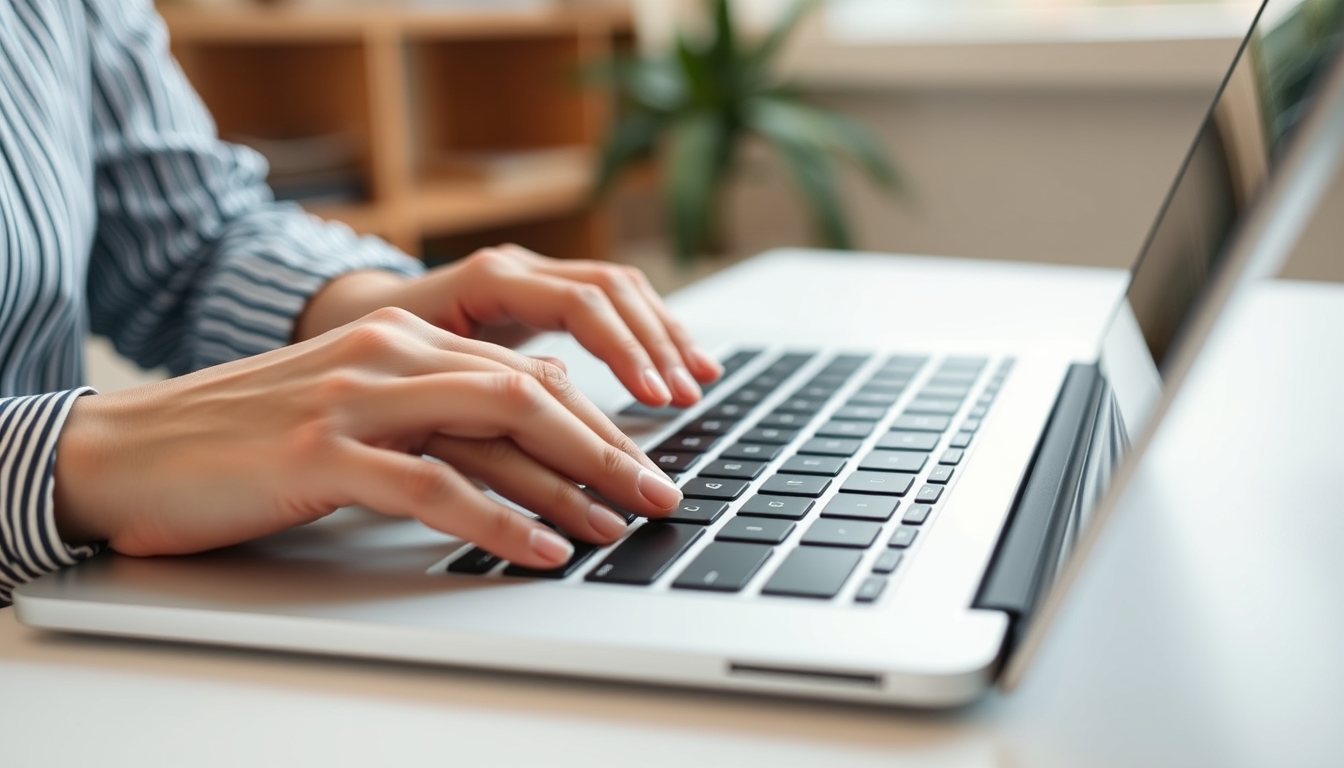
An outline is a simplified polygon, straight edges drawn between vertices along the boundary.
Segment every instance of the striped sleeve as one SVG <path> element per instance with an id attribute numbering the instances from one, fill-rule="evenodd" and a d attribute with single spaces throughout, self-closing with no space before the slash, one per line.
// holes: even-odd
<path id="1" fill-rule="evenodd" d="M 210 116 L 169 53 L 164 25 L 148 0 L 86 0 L 93 81 L 91 93 L 98 224 L 88 277 L 91 328 L 110 337 L 119 351 L 146 367 L 164 365 L 177 374 L 278 348 L 290 341 L 294 322 L 311 296 L 333 277 L 356 269 L 384 269 L 411 275 L 421 271 L 421 263 L 373 237 L 359 238 L 344 225 L 322 222 L 293 205 L 275 203 L 265 182 L 266 163 L 253 151 L 219 141 Z"/>
<path id="2" fill-rule="evenodd" d="M 0 398 L 0 520 L 0 607 L 9 602 L 12 589 L 18 585 L 77 562 L 95 553 L 95 547 L 68 547 L 59 537 L 54 518 L 54 468 L 57 440 L 71 406 L 77 397 L 93 390 L 81 389 L 24 397 Z"/>

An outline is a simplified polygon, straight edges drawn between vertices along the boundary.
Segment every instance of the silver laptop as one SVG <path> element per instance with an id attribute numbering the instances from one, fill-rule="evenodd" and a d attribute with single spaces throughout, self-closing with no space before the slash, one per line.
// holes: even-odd
<path id="1" fill-rule="evenodd" d="M 986 341 L 983 352 L 945 349 L 904 328 L 893 348 L 850 348 L 885 314 L 849 295 L 809 293 L 845 255 L 793 254 L 790 283 L 769 277 L 755 290 L 809 302 L 809 314 L 782 308 L 767 318 L 766 344 L 730 344 L 722 350 L 727 372 L 698 407 L 685 412 L 632 405 L 590 359 L 553 339 L 546 351 L 566 350 L 573 378 L 682 486 L 686 499 L 667 521 L 633 520 L 625 539 L 607 548 L 578 543 L 572 562 L 551 572 L 530 571 L 412 523 L 357 509 L 251 544 L 191 557 L 138 559 L 108 554 L 16 590 L 17 617 L 28 625 L 64 630 L 921 706 L 949 706 L 973 700 L 1005 670 L 1019 675 L 1077 556 L 1124 485 L 1124 479 L 1219 313 L 1240 285 L 1274 271 L 1321 196 L 1344 147 L 1344 78 L 1335 63 L 1344 2 L 1269 1 L 1261 11 L 1181 169 L 1108 326 L 1090 355 L 1041 338 L 1012 350 Z M 815 349 L 796 343 L 804 317 L 846 318 L 829 344 Z M 866 284 L 853 295 L 876 295 L 890 275 L 910 275 L 861 258 L 846 267 Z M 934 296 L 931 303 L 954 306 L 956 296 Z"/>

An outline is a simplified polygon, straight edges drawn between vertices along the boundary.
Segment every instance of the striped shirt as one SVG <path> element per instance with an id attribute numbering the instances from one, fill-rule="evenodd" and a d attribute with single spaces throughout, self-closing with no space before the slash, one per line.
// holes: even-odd
<path id="1" fill-rule="evenodd" d="M 310 296 L 331 278 L 351 270 L 377 268 L 416 274 L 420 263 L 374 238 L 358 238 L 344 226 L 320 222 L 291 205 L 275 203 L 264 181 L 267 166 L 255 152 L 218 141 L 212 119 L 169 54 L 164 26 L 148 0 L 5 0 L 0 3 L 0 606 L 7 602 L 12 587 L 92 555 L 94 548 L 66 546 L 58 535 L 53 516 L 53 471 L 59 434 L 74 399 L 83 394 L 83 343 L 88 332 L 109 336 L 119 352 L 146 367 L 163 366 L 178 374 L 281 347 Z"/>

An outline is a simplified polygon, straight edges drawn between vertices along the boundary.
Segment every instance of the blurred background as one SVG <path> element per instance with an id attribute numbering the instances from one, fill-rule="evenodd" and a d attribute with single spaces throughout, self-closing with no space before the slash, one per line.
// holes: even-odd
<path id="1" fill-rule="evenodd" d="M 716 189 L 713 245 L 689 260 L 675 258 L 661 194 L 667 177 L 663 150 L 632 161 L 600 200 L 593 195 L 594 171 L 623 108 L 608 79 L 591 75 L 613 56 L 667 57 L 679 31 L 695 42 L 713 31 L 704 0 L 164 0 L 161 5 L 181 66 L 216 117 L 221 135 L 266 154 L 276 195 L 391 242 L 431 263 L 449 262 L 483 246 L 510 240 L 552 256 L 608 259 L 640 265 L 665 292 L 771 247 L 815 244 L 812 211 L 789 169 L 765 141 L 750 138 Z M 866 128 L 900 174 L 901 192 L 894 196 L 847 166 L 837 177 L 837 196 L 856 247 L 876 251 L 1129 268 L 1258 3 L 1236 0 L 831 0 L 805 15 L 770 68 L 808 102 L 848 116 Z M 1290 277 L 1344 280 L 1344 261 L 1334 255 L 1344 229 L 1323 221 L 1288 270 Z M 793 8 L 793 0 L 730 0 L 742 47 L 754 46 Z M 112 390 L 156 375 L 129 371 L 96 341 L 90 352 L 93 385 Z"/>

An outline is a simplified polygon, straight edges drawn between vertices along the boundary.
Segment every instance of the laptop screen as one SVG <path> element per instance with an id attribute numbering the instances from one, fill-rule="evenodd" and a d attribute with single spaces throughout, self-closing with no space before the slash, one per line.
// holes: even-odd
<path id="1" fill-rule="evenodd" d="M 1344 29 L 1344 0 L 1268 0 L 1263 5 L 1190 149 L 1135 265 L 1128 291 L 1104 342 L 1101 364 L 1118 401 L 1123 431 L 1132 436 L 1141 430 L 1161 392 L 1161 376 L 1174 342 L 1221 264 L 1226 247 L 1244 213 L 1249 209 L 1310 102 L 1318 81 L 1330 65 Z"/>

